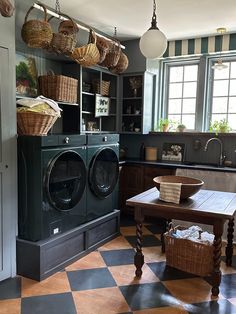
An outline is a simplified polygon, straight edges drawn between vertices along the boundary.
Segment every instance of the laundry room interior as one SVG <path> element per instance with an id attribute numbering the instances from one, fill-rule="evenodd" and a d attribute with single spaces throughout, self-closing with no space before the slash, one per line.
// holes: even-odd
<path id="1" fill-rule="evenodd" d="M 99 314 L 190 314 L 195 313 L 236 314 L 236 238 L 234 221 L 236 209 L 236 4 L 234 0 L 187 1 L 155 0 L 138 1 L 26 0 L 0 0 L 0 132 L 1 136 L 0 157 L 1 172 L 0 241 L 0 314 Z"/>

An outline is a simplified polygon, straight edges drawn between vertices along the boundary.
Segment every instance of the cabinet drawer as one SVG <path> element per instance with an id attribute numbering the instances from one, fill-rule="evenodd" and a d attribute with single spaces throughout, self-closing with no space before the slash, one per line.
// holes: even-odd
<path id="1" fill-rule="evenodd" d="M 120 188 L 121 190 L 125 190 L 127 189 L 137 191 L 136 195 L 137 194 L 142 191 L 143 191 L 143 168 L 142 166 L 131 165 L 127 166 L 123 166 L 120 172 Z"/>

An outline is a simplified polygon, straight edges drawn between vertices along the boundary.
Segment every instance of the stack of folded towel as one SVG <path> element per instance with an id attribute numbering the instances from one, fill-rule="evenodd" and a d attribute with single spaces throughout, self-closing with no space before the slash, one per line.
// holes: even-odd
<path id="1" fill-rule="evenodd" d="M 160 185 L 160 192 L 159 199 L 166 202 L 170 202 L 172 203 L 179 204 L 180 202 L 181 187 L 182 185 L 181 183 L 177 183 L 161 182 Z"/>

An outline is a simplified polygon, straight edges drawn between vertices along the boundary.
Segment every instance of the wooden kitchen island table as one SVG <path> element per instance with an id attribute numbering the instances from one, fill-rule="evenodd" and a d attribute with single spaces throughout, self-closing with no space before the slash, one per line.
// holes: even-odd
<path id="1" fill-rule="evenodd" d="M 134 212 L 136 224 L 137 243 L 136 248 L 136 253 L 134 259 L 134 263 L 136 267 L 136 276 L 139 277 L 142 275 L 142 267 L 144 263 L 144 257 L 142 251 L 142 225 L 145 216 L 160 217 L 168 220 L 175 219 L 192 222 L 205 224 L 213 226 L 213 232 L 215 236 L 214 243 L 212 282 L 212 296 L 218 296 L 221 279 L 220 263 L 221 261 L 221 252 L 223 227 L 226 220 L 228 220 L 228 231 L 226 251 L 226 263 L 229 267 L 232 263 L 233 245 L 234 215 L 236 211 L 236 193 L 222 192 L 210 190 L 201 190 L 192 197 L 182 201 L 178 204 L 169 203 L 159 200 L 159 192 L 156 188 L 152 188 L 127 200 L 126 203 L 129 206 L 134 207 Z"/>

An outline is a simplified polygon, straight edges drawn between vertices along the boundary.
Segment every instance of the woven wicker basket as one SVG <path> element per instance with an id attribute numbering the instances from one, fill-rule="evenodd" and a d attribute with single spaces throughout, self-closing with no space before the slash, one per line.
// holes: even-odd
<path id="1" fill-rule="evenodd" d="M 105 59 L 104 60 L 100 65 L 108 68 L 115 67 L 119 61 L 120 55 L 121 50 L 120 43 L 116 41 L 115 41 L 111 43 L 110 48 L 110 49 L 106 55 Z"/>
<path id="2" fill-rule="evenodd" d="M 17 130 L 19 135 L 33 135 L 37 136 L 46 135 L 56 121 L 58 117 L 59 116 L 55 116 L 36 112 L 29 111 L 25 111 L 23 112 L 17 112 Z"/>
<path id="3" fill-rule="evenodd" d="M 94 93 L 100 94 L 104 96 L 108 96 L 109 94 L 110 85 L 110 81 L 106 81 L 102 80 L 100 83 L 100 80 L 94 79 L 92 82 L 93 89 Z"/>
<path id="4" fill-rule="evenodd" d="M 207 276 L 211 274 L 213 270 L 213 245 L 208 244 L 199 242 L 195 242 L 188 239 L 180 238 L 176 238 L 172 236 L 170 232 L 164 234 L 165 245 L 166 259 L 166 264 L 177 269 L 194 274 L 200 276 Z M 185 229 L 180 227 L 176 227 L 176 229 Z"/>
<path id="5" fill-rule="evenodd" d="M 92 30 L 90 30 L 88 44 L 81 47 L 79 47 L 75 48 L 71 56 L 73 60 L 83 66 L 91 66 L 97 64 L 99 60 L 100 56 L 99 50 L 98 49 L 96 45 L 96 35 L 94 31 Z"/>
<path id="6" fill-rule="evenodd" d="M 50 25 L 47 21 L 47 11 L 44 5 L 40 3 L 41 4 L 37 3 L 43 8 L 44 12 L 44 20 L 31 20 L 27 21 L 28 16 L 30 12 L 35 8 L 32 5 L 26 14 L 24 23 L 22 27 L 21 34 L 22 38 L 26 44 L 30 47 L 35 48 L 43 48 L 47 47 L 50 43 L 52 39 L 53 35 L 52 30 Z"/>
<path id="7" fill-rule="evenodd" d="M 98 36 L 97 35 L 97 40 L 96 44 L 100 54 L 100 58 L 98 62 L 98 64 L 102 63 L 104 61 L 107 54 L 110 48 L 110 44 L 109 43 L 105 38 Z"/>
<path id="8" fill-rule="evenodd" d="M 114 67 L 109 68 L 109 70 L 113 73 L 118 74 L 122 73 L 127 69 L 129 62 L 128 57 L 121 51 L 119 60 L 116 66 Z"/>
<path id="9" fill-rule="evenodd" d="M 59 33 L 53 33 L 53 36 L 49 46 L 48 45 L 47 50 L 50 52 L 54 52 L 58 54 L 61 54 L 70 55 L 73 51 L 77 43 L 76 34 L 78 32 L 78 28 L 77 26 L 69 16 L 65 15 L 62 15 L 67 18 L 68 18 L 68 21 L 70 24 L 73 28 L 72 32 L 67 31 L 61 27 L 61 31 L 59 25 L 58 32 Z M 49 20 L 50 22 L 50 20 L 55 17 L 52 16 Z M 69 29 L 68 23 L 67 25 L 67 29 Z M 66 22 L 68 22 L 67 21 L 63 21 Z"/>
<path id="10" fill-rule="evenodd" d="M 39 76 L 38 80 L 39 82 L 39 88 L 40 94 L 41 94 L 56 101 L 60 101 L 72 103 L 76 103 L 77 101 L 77 96 L 78 80 L 73 78 L 61 75 L 55 75 L 51 70 L 47 75 Z"/>

